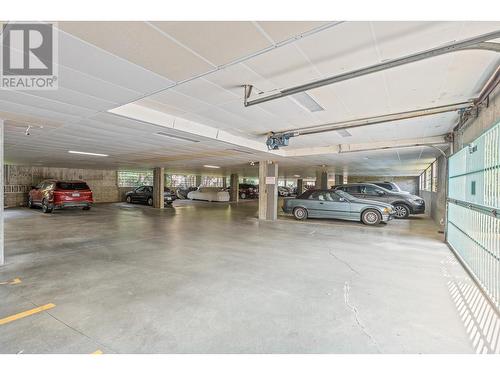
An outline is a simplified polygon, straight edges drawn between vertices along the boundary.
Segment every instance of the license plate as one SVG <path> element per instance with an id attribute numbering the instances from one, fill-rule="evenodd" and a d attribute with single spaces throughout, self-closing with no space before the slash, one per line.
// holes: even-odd
<path id="1" fill-rule="evenodd" d="M 80 197 L 80 194 L 78 193 L 72 193 L 72 197 Z"/>

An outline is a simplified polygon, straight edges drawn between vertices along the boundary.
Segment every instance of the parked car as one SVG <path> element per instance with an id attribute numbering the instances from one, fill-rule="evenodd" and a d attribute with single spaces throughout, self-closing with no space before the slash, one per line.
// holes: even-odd
<path id="1" fill-rule="evenodd" d="M 407 218 L 411 214 L 423 214 L 425 211 L 425 201 L 421 197 L 406 193 L 396 192 L 388 190 L 374 184 L 368 183 L 351 183 L 349 184 L 338 185 L 334 187 L 337 190 L 341 190 L 348 193 L 356 198 L 372 200 L 392 204 L 395 209 L 395 218 Z"/>
<path id="2" fill-rule="evenodd" d="M 403 193 L 409 193 L 408 191 L 404 191 L 394 182 L 382 181 L 384 182 L 374 181 L 376 182 L 368 181 L 367 182 L 367 183 L 371 183 L 384 188 L 390 191 L 398 192 Z"/>
<path id="3" fill-rule="evenodd" d="M 230 199 L 230 193 L 221 188 L 213 187 L 199 187 L 196 191 L 192 191 L 187 194 L 187 198 L 193 200 L 203 200 L 211 202 L 213 201 L 218 202 L 228 202 Z"/>
<path id="4" fill-rule="evenodd" d="M 175 190 L 175 193 L 178 199 L 187 199 L 187 196 L 189 192 L 198 190 L 197 189 L 197 187 L 180 187 Z"/>
<path id="5" fill-rule="evenodd" d="M 289 189 L 283 186 L 278 186 L 278 195 L 281 197 L 287 197 L 291 194 L 290 193 Z"/>
<path id="6" fill-rule="evenodd" d="M 257 185 L 242 183 L 244 184 L 239 184 L 239 196 L 241 199 L 245 199 L 250 198 L 250 199 L 258 197 L 259 190 Z"/>
<path id="7" fill-rule="evenodd" d="M 368 225 L 376 225 L 382 222 L 388 222 L 394 217 L 394 207 L 389 204 L 375 201 L 358 199 L 340 190 L 308 190 L 296 198 L 285 198 L 282 210 L 286 213 L 291 213 L 298 220 L 304 220 L 308 218 L 326 218 L 341 219 L 355 221 L 360 221 Z"/>
<path id="8" fill-rule="evenodd" d="M 85 210 L 90 210 L 91 206 L 93 203 L 93 195 L 91 190 L 85 181 L 69 181 L 51 180 L 53 179 L 43 181 L 36 186 L 32 186 L 28 196 L 28 207 L 33 208 L 39 206 L 41 207 L 44 213 L 50 213 L 55 209 L 70 207 L 80 207 Z"/>
<path id="9" fill-rule="evenodd" d="M 153 186 L 149 186 L 140 186 L 133 190 L 126 193 L 126 203 L 139 203 L 146 204 L 152 207 L 153 203 Z M 164 188 L 164 205 L 166 206 L 170 205 L 177 199 L 176 195 L 173 191 L 168 188 Z"/>

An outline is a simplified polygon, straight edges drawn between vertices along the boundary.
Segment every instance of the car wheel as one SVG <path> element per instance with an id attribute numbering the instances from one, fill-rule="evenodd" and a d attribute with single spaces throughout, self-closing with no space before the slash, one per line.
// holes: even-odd
<path id="1" fill-rule="evenodd" d="M 86 207 L 81 208 L 84 210 L 89 210 L 92 208 L 90 206 L 86 206 Z"/>
<path id="2" fill-rule="evenodd" d="M 126 199 L 126 201 L 127 203 L 131 203 L 131 196 L 127 196 Z"/>
<path id="3" fill-rule="evenodd" d="M 31 197 L 29 197 L 28 200 L 28 205 L 27 203 L 28 208 L 32 209 L 33 208 L 34 208 L 33 202 Z"/>
<path id="4" fill-rule="evenodd" d="M 307 219 L 308 215 L 308 213 L 306 209 L 301 207 L 298 207 L 294 209 L 293 212 L 294 217 L 298 220 L 303 220 Z"/>
<path id="5" fill-rule="evenodd" d="M 394 204 L 395 213 L 395 217 L 398 219 L 405 219 L 409 217 L 410 213 L 410 211 L 409 207 L 404 204 L 396 204 L 395 206 Z"/>
<path id="6" fill-rule="evenodd" d="M 45 199 L 42 202 L 42 212 L 45 213 L 51 213 L 53 209 L 49 205 Z"/>
<path id="7" fill-rule="evenodd" d="M 147 203 L 149 206 L 153 206 L 153 199 L 151 196 L 149 199 L 148 197 Z"/>
<path id="8" fill-rule="evenodd" d="M 381 215 L 377 210 L 373 209 L 368 209 L 363 212 L 362 215 L 361 219 L 364 224 L 369 225 L 377 225 L 380 223 L 381 219 Z"/>
<path id="9" fill-rule="evenodd" d="M 246 199 L 246 194 L 245 193 L 241 193 L 240 196 L 241 199 Z"/>

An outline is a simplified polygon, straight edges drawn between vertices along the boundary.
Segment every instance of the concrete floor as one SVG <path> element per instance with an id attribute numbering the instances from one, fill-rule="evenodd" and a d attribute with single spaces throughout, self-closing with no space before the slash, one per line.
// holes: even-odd
<path id="1" fill-rule="evenodd" d="M 91 353 L 97 350 L 107 353 L 472 353 L 473 348 L 450 294 L 449 279 L 472 284 L 465 272 L 454 260 L 432 222 L 422 216 L 370 228 L 353 222 L 310 220 L 304 223 L 282 218 L 276 222 L 258 222 L 256 202 L 244 202 L 237 205 L 179 202 L 174 209 L 157 210 L 144 206 L 121 204 L 100 204 L 88 212 L 77 210 L 56 211 L 53 215 L 42 214 L 40 210 L 6 209 L 6 266 L 0 269 L 0 281 L 20 278 L 22 282 L 15 285 L 0 285 L 0 318 L 52 302 L 55 308 L 0 326 L 0 353 Z"/>

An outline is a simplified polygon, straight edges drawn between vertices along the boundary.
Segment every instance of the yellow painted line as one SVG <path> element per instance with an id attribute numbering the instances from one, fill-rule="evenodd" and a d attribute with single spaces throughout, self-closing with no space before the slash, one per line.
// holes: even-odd
<path id="1" fill-rule="evenodd" d="M 38 313 L 52 308 L 56 306 L 55 304 L 51 303 L 29 310 L 13 315 L 0 319 L 0 325 L 6 324 L 19 319 Z"/>
<path id="2" fill-rule="evenodd" d="M 21 279 L 19 278 L 15 278 L 13 279 L 8 281 L 0 282 L 0 285 L 7 285 L 5 284 L 13 285 L 21 283 Z"/>
<path id="3" fill-rule="evenodd" d="M 95 355 L 99 355 L 104 353 L 100 350 L 96 350 L 96 351 L 92 353 L 91 354 Z"/>

